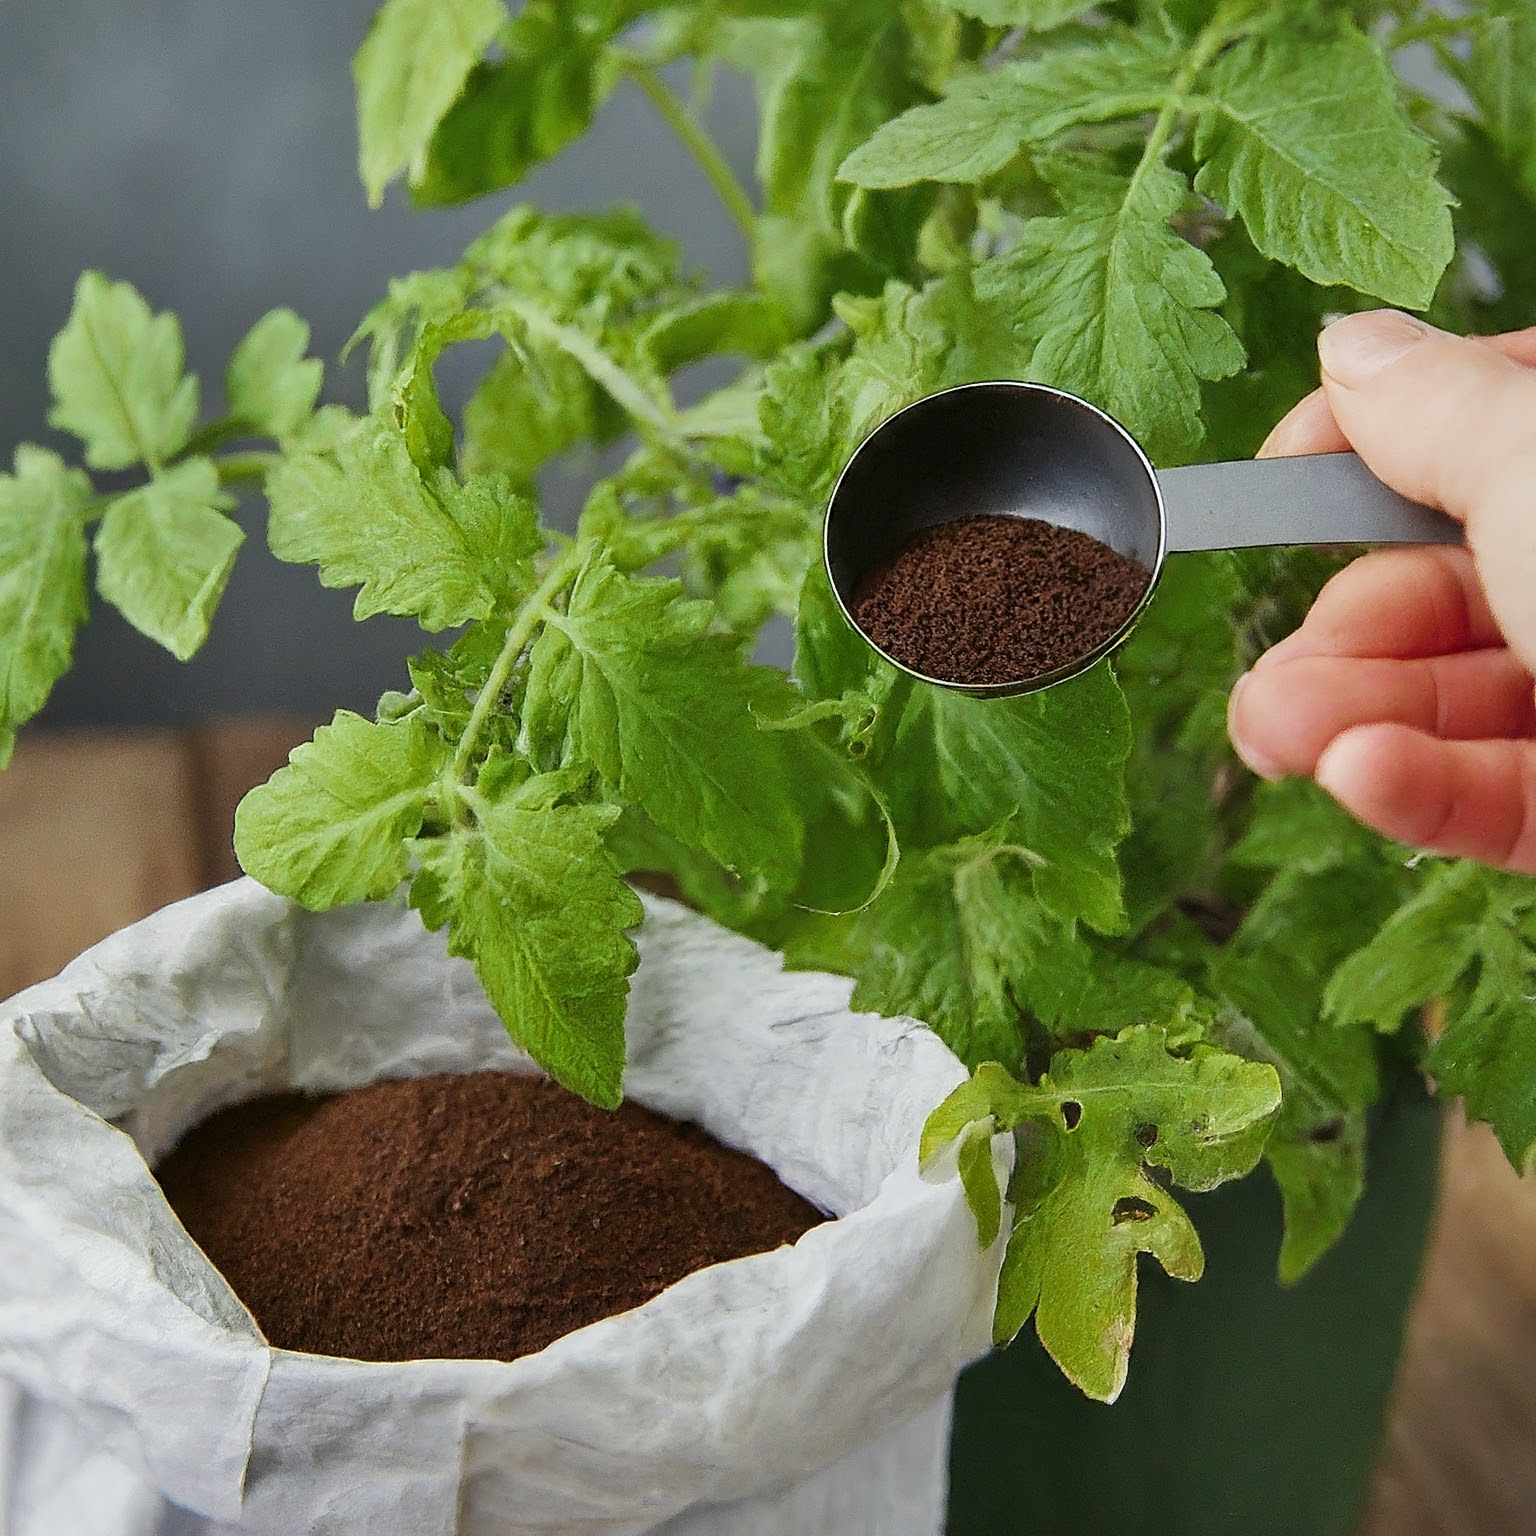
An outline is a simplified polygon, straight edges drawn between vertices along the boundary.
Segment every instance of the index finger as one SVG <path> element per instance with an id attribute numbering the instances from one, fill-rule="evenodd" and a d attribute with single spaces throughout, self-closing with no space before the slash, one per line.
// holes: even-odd
<path id="1" fill-rule="evenodd" d="M 1504 642 L 1470 554 L 1464 547 L 1387 547 L 1362 556 L 1332 578 L 1322 590 L 1299 629 L 1260 658 L 1256 666 L 1309 655 L 1407 659 L 1437 656 L 1501 646 Z"/>

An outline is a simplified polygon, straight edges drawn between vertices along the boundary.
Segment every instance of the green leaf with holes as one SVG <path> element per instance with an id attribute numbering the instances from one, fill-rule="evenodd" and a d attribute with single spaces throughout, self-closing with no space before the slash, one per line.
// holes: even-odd
<path id="1" fill-rule="evenodd" d="M 1060 1051 L 1035 1086 L 1012 1081 L 996 1064 L 985 1066 L 930 1117 L 922 1145 L 925 1159 L 980 1120 L 991 1130 L 1021 1129 L 1013 1188 L 1014 1222 L 1000 1278 L 993 1336 L 1001 1343 L 1012 1339 L 1033 1315 L 1040 1340 L 1068 1376 L 1088 1395 L 1112 1402 L 1124 1386 L 1135 1320 L 1138 1254 L 1150 1252 L 1175 1279 L 1198 1280 L 1204 1259 L 1195 1228 L 1167 1186 L 1203 1191 L 1248 1173 L 1259 1158 L 1281 1095 L 1274 1069 L 1204 1045 L 1175 1055 L 1161 1029 L 1137 1026 L 1080 1050 Z M 977 1218 L 991 1221 L 986 1206 Z"/>

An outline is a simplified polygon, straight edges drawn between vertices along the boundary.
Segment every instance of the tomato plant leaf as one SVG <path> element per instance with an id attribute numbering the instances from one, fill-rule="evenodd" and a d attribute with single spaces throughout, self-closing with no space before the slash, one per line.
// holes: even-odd
<path id="1" fill-rule="evenodd" d="M 1180 52 L 1170 38 L 1116 29 L 1089 48 L 1060 49 L 992 70 L 956 76 L 942 101 L 915 106 L 887 122 L 842 162 L 839 179 L 864 187 L 905 187 L 919 181 L 974 183 L 1000 172 L 1028 146 L 1045 144 L 1073 126 L 1139 115 L 1165 102 L 1180 61 Z"/>
<path id="2" fill-rule="evenodd" d="M 735 871 L 788 878 L 798 864 L 801 834 L 784 750 L 776 733 L 760 731 L 757 718 L 772 719 L 786 712 L 793 698 L 781 673 L 744 665 L 740 638 L 711 630 L 712 606 L 687 599 L 676 581 L 628 579 L 596 559 L 578 577 L 564 613 L 551 618 L 532 650 L 523 719 L 536 756 L 543 762 L 568 761 L 568 751 L 594 766 L 615 794 L 641 805 L 662 829 Z"/>
<path id="3" fill-rule="evenodd" d="M 513 1038 L 556 1080 L 595 1103 L 611 1107 L 620 1102 L 625 1055 L 624 1020 L 629 978 L 638 958 L 625 933 L 643 917 L 639 898 L 625 885 L 604 846 L 603 834 L 619 813 L 613 806 L 558 803 L 565 781 L 557 776 L 530 778 L 511 792 L 481 806 L 473 827 L 456 827 L 443 837 L 422 840 L 415 846 L 420 865 L 411 887 L 411 900 L 432 928 L 448 927 L 450 952 L 471 959 L 489 997 Z"/>
<path id="4" fill-rule="evenodd" d="M 596 113 L 621 75 L 608 47 L 616 34 L 647 7 L 632 0 L 528 0 L 501 33 L 497 58 L 475 64 L 464 81 L 462 92 L 436 125 L 422 166 L 412 178 L 412 194 L 420 204 L 456 204 L 518 182 L 536 165 L 552 157 L 590 127 Z"/>
<path id="5" fill-rule="evenodd" d="M 54 400 L 49 422 L 83 441 L 87 465 L 111 471 L 142 463 L 157 467 L 185 445 L 197 416 L 199 392 L 196 379 L 185 373 L 180 323 L 172 313 L 154 314 L 140 294 L 129 284 L 111 281 L 98 272 L 87 272 L 79 278 L 68 322 L 55 339 L 49 352 L 48 374 Z"/>
<path id="6" fill-rule="evenodd" d="M 531 584 L 531 557 L 544 546 L 531 504 L 501 479 L 477 476 L 461 483 L 446 467 L 424 476 L 411 456 L 406 439 L 390 424 L 368 417 L 329 453 L 300 454 L 286 459 L 269 478 L 269 543 L 280 560 L 317 564 L 324 586 L 359 586 L 353 613 L 359 620 L 381 612 L 413 616 L 428 630 L 441 630 L 487 615 L 500 603 L 512 601 Z"/>
<path id="7" fill-rule="evenodd" d="M 921 842 L 940 843 L 1012 820 L 1012 839 L 1030 852 L 1033 888 L 1043 908 L 1065 922 L 1081 919 L 1103 931 L 1114 931 L 1125 922 L 1115 850 L 1129 826 L 1122 776 L 1131 740 L 1124 701 L 1110 668 L 1102 666 L 1074 682 L 1032 695 L 1006 700 L 981 700 L 924 687 L 913 687 L 892 726 L 891 755 L 885 766 L 898 827 Z"/>
<path id="8" fill-rule="evenodd" d="M 1134 1327 L 1138 1254 L 1149 1251 L 1175 1279 L 1198 1280 L 1205 1261 L 1195 1229 L 1166 1186 L 1202 1191 L 1247 1174 L 1257 1161 L 1280 1100 L 1280 1084 L 1272 1068 L 1205 1046 L 1174 1055 L 1161 1029 L 1141 1027 L 1102 1037 L 1085 1050 L 1060 1051 L 1035 1086 L 1013 1083 L 998 1065 L 983 1066 L 928 1122 L 922 1150 L 930 1158 L 941 1141 L 988 1115 L 996 1130 L 1022 1129 L 1013 1189 L 1016 1213 L 1000 1279 L 994 1334 L 1006 1343 L 1034 1316 L 1040 1340 L 1068 1376 L 1088 1395 L 1113 1402 L 1124 1384 Z"/>
<path id="9" fill-rule="evenodd" d="M 1032 878 L 1037 857 L 1017 841 L 1007 823 L 990 832 L 902 857 L 886 890 L 865 910 L 846 918 L 813 919 L 792 932 L 784 949 L 794 966 L 846 972 L 858 978 L 852 1006 L 885 1014 L 909 1013 L 935 1028 L 962 1060 L 973 1066 L 990 1059 L 1018 1069 L 1025 1039 L 1023 1020 L 1029 1013 L 1051 1024 L 1073 1005 L 1088 985 L 1091 953 L 1074 932 L 1051 917 L 1035 899 Z"/>
<path id="10" fill-rule="evenodd" d="M 114 499 L 106 509 L 95 539 L 98 590 L 133 626 L 184 661 L 201 648 L 245 533 L 224 512 L 234 500 L 220 490 L 217 470 L 209 459 L 195 457 L 152 479 L 141 488 Z"/>
<path id="11" fill-rule="evenodd" d="M 309 326 L 290 309 L 276 309 L 263 316 L 240 342 L 230 360 L 224 380 L 227 411 L 246 431 L 283 440 L 298 432 L 313 412 L 323 378 L 323 363 L 305 356 L 310 336 Z"/>
<path id="12" fill-rule="evenodd" d="M 1094 8 L 1099 0 L 937 0 L 945 8 L 982 21 L 994 26 L 1023 28 L 1040 31 L 1045 31 L 1075 19 Z"/>
<path id="13" fill-rule="evenodd" d="M 1356 1022 L 1396 1030 L 1410 1013 L 1431 1002 L 1448 1004 L 1448 1021 L 1429 1053 L 1425 1065 L 1446 1093 L 1464 1096 L 1470 1114 L 1491 1124 L 1514 1167 L 1527 1172 L 1536 1162 L 1536 881 L 1456 862 L 1434 869 L 1427 883 L 1338 968 L 1328 987 L 1327 1006 L 1342 1027 Z"/>
<path id="14" fill-rule="evenodd" d="M 1169 220 L 1184 204 L 1191 190 L 1181 174 L 1162 162 L 1147 162 L 1128 180 L 1085 163 L 1057 160 L 1045 169 L 1063 204 L 1062 216 L 1036 218 L 1025 224 L 1011 253 L 976 270 L 976 291 L 986 300 L 1012 306 L 1021 333 L 1034 339 L 1032 377 L 1085 396 L 1122 422 L 1157 459 L 1175 458 L 1192 450 L 1201 437 L 1201 384 L 1234 374 L 1245 361 L 1240 341 L 1218 311 L 1226 292 L 1208 257 L 1172 230 Z"/>
<path id="15" fill-rule="evenodd" d="M 403 172 L 415 180 L 422 176 L 432 135 L 459 96 L 472 69 L 508 18 L 503 0 L 385 0 L 354 60 L 359 140 L 359 170 L 371 204 L 378 207 L 388 183 Z"/>
<path id="16" fill-rule="evenodd" d="M 314 910 L 390 895 L 409 871 L 407 841 L 419 832 L 433 783 L 446 761 L 446 744 L 417 717 L 381 725 L 344 710 L 289 755 L 289 764 L 243 798 L 236 815 L 235 847 L 243 869 L 271 888 Z"/>
<path id="17" fill-rule="evenodd" d="M 1203 163 L 1195 189 L 1241 216 L 1260 252 L 1294 266 L 1317 285 L 1343 284 L 1396 305 L 1426 309 L 1455 250 L 1449 196 L 1435 179 L 1436 149 L 1412 125 L 1399 100 L 1397 83 L 1379 47 L 1346 22 L 1332 37 L 1277 31 L 1243 41 L 1218 60 L 1201 86 L 1211 103 L 1201 116 L 1194 150 Z"/>
<path id="18" fill-rule="evenodd" d="M 13 474 L 0 476 L 0 769 L 12 755 L 16 729 L 41 710 L 58 678 L 70 667 L 76 630 L 87 614 L 85 518 L 91 497 L 90 481 L 51 452 L 25 444 L 16 449 Z"/>

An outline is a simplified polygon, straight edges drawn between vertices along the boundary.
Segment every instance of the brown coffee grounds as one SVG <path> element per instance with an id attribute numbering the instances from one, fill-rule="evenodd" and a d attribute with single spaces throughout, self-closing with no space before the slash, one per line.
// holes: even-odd
<path id="1" fill-rule="evenodd" d="M 604 1112 L 545 1080 L 503 1071 L 378 1083 L 330 1098 L 271 1097 L 224 1110 L 192 1130 L 157 1170 L 160 1183 L 180 1219 L 277 1347 L 383 1362 L 435 1357 L 510 1359 L 533 1352 L 576 1328 L 637 1306 L 696 1269 L 792 1242 L 824 1218 L 751 1156 L 725 1148 L 698 1128 L 667 1120 L 632 1103 Z"/>
<path id="2" fill-rule="evenodd" d="M 967 685 L 1002 684 L 1035 677 L 1078 660 L 1115 633 L 1144 596 L 1151 578 L 1148 569 L 1086 534 L 1037 520 L 984 514 L 926 528 L 866 581 L 855 597 L 854 615 L 861 628 L 885 653 L 929 677 Z"/>

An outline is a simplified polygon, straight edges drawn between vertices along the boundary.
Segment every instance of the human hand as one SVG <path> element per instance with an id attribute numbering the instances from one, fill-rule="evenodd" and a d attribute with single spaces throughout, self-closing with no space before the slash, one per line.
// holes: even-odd
<path id="1" fill-rule="evenodd" d="M 1483 341 L 1453 337 L 1397 312 L 1381 311 L 1336 321 L 1319 339 L 1324 385 L 1281 422 L 1261 451 L 1263 457 L 1356 450 L 1379 478 L 1401 493 L 1446 512 L 1466 524 L 1467 548 L 1383 548 L 1354 561 L 1325 587 L 1299 630 L 1263 656 L 1231 694 L 1228 729 L 1240 757 L 1261 776 L 1309 775 L 1359 819 L 1396 841 L 1536 875 L 1536 330 Z"/>

